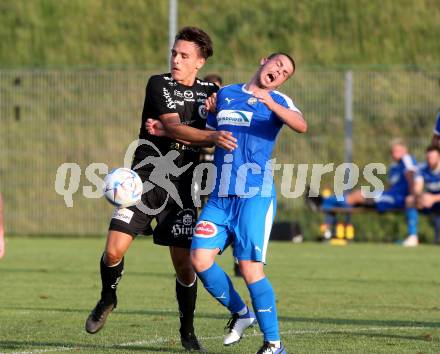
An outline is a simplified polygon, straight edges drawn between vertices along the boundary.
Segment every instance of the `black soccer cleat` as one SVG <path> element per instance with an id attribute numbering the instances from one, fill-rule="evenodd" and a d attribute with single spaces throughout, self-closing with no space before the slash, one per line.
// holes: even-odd
<path id="1" fill-rule="evenodd" d="M 282 343 L 280 348 L 275 348 L 272 344 L 268 342 L 264 342 L 262 347 L 258 350 L 256 354 L 287 354 L 287 353 L 284 346 L 283 347 Z"/>
<path id="2" fill-rule="evenodd" d="M 117 304 L 117 300 L 110 304 L 105 304 L 103 300 L 99 300 L 97 304 L 88 317 L 85 324 L 85 328 L 88 333 L 93 334 L 97 333 L 104 325 L 109 314 L 115 309 Z"/>
<path id="3" fill-rule="evenodd" d="M 184 347 L 186 351 L 191 351 L 206 352 L 206 348 L 202 347 L 194 333 L 182 334 L 181 332 L 181 343 L 183 347 Z"/>

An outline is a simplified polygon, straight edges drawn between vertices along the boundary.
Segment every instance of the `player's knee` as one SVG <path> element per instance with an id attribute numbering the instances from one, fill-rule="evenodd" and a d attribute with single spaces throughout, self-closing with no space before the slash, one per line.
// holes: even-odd
<path id="1" fill-rule="evenodd" d="M 192 252 L 191 255 L 191 260 L 192 266 L 197 273 L 203 272 L 212 266 L 213 260 L 209 258 L 205 257 L 201 255 L 196 252 Z"/>
<path id="2" fill-rule="evenodd" d="M 180 280 L 186 284 L 192 283 L 194 280 L 194 270 L 191 264 L 187 264 L 176 267 L 175 268 L 176 274 L 179 279 Z"/>
<path id="3" fill-rule="evenodd" d="M 265 277 L 262 264 L 261 262 L 244 261 L 240 261 L 239 264 L 240 271 L 243 278 L 247 284 L 250 284 L 255 282 Z"/>
<path id="4" fill-rule="evenodd" d="M 108 251 L 104 252 L 104 263 L 108 266 L 112 266 L 117 264 L 122 260 L 123 256 L 123 254 L 122 253 L 115 250 L 106 250 Z"/>

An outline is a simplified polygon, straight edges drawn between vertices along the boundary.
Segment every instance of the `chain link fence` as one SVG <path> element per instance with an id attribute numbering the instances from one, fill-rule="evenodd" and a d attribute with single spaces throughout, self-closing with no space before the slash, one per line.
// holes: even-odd
<path id="1" fill-rule="evenodd" d="M 92 163 L 104 163 L 110 168 L 122 166 L 125 152 L 128 146 L 138 135 L 146 82 L 153 72 L 130 70 L 91 71 L 71 70 L 54 71 L 26 70 L 12 71 L 0 70 L 0 192 L 4 195 L 6 228 L 9 234 L 105 234 L 113 208 L 102 199 L 89 199 L 84 196 L 84 188 L 97 189 L 86 177 L 86 168 Z M 420 160 L 424 155 L 424 149 L 429 143 L 440 102 L 440 72 L 402 71 L 372 72 L 354 70 L 352 91 L 353 103 L 353 161 L 361 167 L 370 162 L 389 163 L 388 143 L 394 137 L 402 137 L 406 139 L 413 154 Z M 282 88 L 304 113 L 309 125 L 309 132 L 301 136 L 283 128 L 274 152 L 277 162 L 294 164 L 305 163 L 340 163 L 344 161 L 345 71 L 300 71 Z M 67 207 L 63 197 L 55 192 L 55 179 L 58 168 L 65 162 L 77 164 L 82 172 L 79 184 L 70 186 L 74 191 L 72 208 Z M 285 199 L 279 195 L 278 219 L 293 219 L 305 209 L 302 199 Z M 252 71 L 220 71 L 225 83 L 244 82 L 252 75 Z M 322 182 L 332 184 L 331 174 Z M 280 183 L 280 176 L 276 173 L 276 182 Z M 293 178 L 292 189 L 296 186 Z M 68 179 L 64 188 L 69 187 Z"/>

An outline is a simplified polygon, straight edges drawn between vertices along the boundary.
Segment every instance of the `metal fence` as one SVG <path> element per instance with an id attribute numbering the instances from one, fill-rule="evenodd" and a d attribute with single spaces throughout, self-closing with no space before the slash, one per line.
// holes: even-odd
<path id="1" fill-rule="evenodd" d="M 111 168 L 121 166 L 126 148 L 138 135 L 146 82 L 152 72 L 130 70 L 58 71 L 24 70 L 16 71 L 4 71 L 0 72 L 0 192 L 4 194 L 6 228 L 9 233 L 24 234 L 104 234 L 113 208 L 101 199 L 86 199 L 83 194 L 83 187 L 93 186 L 85 176 L 87 165 L 98 162 L 104 163 Z M 353 136 L 353 161 L 362 166 L 370 162 L 389 162 L 388 143 L 392 137 L 400 136 L 408 140 L 411 151 L 421 160 L 425 146 L 429 143 L 440 102 L 440 72 L 400 71 L 377 72 L 353 71 L 352 86 L 348 94 L 352 96 Z M 278 163 L 338 163 L 344 161 L 345 134 L 344 121 L 347 96 L 347 74 L 342 71 L 319 71 L 300 71 L 281 90 L 291 96 L 304 113 L 309 125 L 308 134 L 299 135 L 283 129 L 274 153 Z M 67 208 L 63 197 L 55 192 L 55 175 L 60 165 L 67 162 L 77 163 L 82 172 L 77 191 L 73 196 L 73 208 Z M 280 199 L 278 214 L 281 219 L 286 219 L 296 209 L 304 208 L 301 199 L 286 200 Z M 226 83 L 246 81 L 253 72 L 232 70 L 220 72 Z"/>

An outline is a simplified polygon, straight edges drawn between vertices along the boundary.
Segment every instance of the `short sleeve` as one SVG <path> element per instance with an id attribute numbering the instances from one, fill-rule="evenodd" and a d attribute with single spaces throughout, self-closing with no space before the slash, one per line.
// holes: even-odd
<path id="1" fill-rule="evenodd" d="M 146 99 L 151 107 L 154 107 L 154 110 L 157 112 L 158 116 L 169 113 L 177 113 L 176 105 L 167 84 L 166 80 L 159 76 L 152 76 L 148 82 L 146 90 Z"/>
<path id="2" fill-rule="evenodd" d="M 405 169 L 405 173 L 407 171 L 417 172 L 418 168 L 417 167 L 417 163 L 416 161 L 411 155 L 407 154 L 402 158 L 402 161 Z"/>
<path id="3" fill-rule="evenodd" d="M 440 111 L 439 114 L 438 114 L 434 130 L 433 129 L 433 133 L 436 135 L 439 135 L 440 137 Z"/>
<path id="4" fill-rule="evenodd" d="M 291 110 L 299 113 L 302 114 L 302 112 L 296 107 L 291 98 L 284 94 L 278 91 L 275 91 L 273 92 L 277 94 L 273 97 L 275 101 L 275 102 Z"/>
<path id="5" fill-rule="evenodd" d="M 417 165 L 417 167 L 416 174 L 415 172 L 414 179 L 416 180 L 423 181 L 424 179 L 424 171 L 426 167 L 426 162 Z"/>

